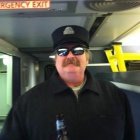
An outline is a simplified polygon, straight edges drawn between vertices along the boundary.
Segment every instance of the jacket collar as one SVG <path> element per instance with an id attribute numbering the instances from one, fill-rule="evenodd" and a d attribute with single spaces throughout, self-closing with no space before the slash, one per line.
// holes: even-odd
<path id="1" fill-rule="evenodd" d="M 49 80 L 49 87 L 52 93 L 56 94 L 58 93 L 62 93 L 62 92 L 67 90 L 70 89 L 60 77 L 58 73 L 56 72 L 55 71 Z M 92 75 L 90 73 L 87 69 L 85 73 L 87 77 L 87 80 L 82 90 L 84 91 L 85 90 L 89 90 L 98 95 L 99 95 L 100 91 L 101 92 L 103 91 L 101 90 L 99 81 Z"/>

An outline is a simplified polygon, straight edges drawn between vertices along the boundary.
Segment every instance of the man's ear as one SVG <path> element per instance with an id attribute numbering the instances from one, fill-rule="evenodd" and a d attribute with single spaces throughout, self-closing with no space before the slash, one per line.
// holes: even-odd
<path id="1" fill-rule="evenodd" d="M 89 64 L 89 60 L 87 60 L 87 66 Z"/>

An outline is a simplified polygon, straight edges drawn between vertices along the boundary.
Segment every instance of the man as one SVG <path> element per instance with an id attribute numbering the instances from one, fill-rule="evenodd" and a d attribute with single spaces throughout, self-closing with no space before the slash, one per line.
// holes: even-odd
<path id="1" fill-rule="evenodd" d="M 55 60 L 56 72 L 46 81 L 36 86 L 30 90 L 19 99 L 15 105 L 11 110 L 7 118 L 3 129 L 1 133 L 0 140 L 56 140 L 57 136 L 56 125 L 56 116 L 59 114 L 63 114 L 69 140 L 135 140 L 134 135 L 133 121 L 131 116 L 131 112 L 128 101 L 125 95 L 122 91 L 115 86 L 109 82 L 96 80 L 94 77 L 92 78 L 86 67 L 89 61 L 90 56 L 88 51 L 89 45 L 89 40 L 88 31 L 82 27 L 73 25 L 63 26 L 55 30 L 52 35 L 53 40 L 54 44 Z"/>

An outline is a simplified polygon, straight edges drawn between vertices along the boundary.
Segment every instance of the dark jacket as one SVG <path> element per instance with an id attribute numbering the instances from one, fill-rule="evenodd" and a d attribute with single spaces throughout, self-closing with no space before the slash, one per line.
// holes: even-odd
<path id="1" fill-rule="evenodd" d="M 91 78 L 91 76 L 87 71 L 87 80 L 84 86 L 81 90 L 77 99 L 73 92 L 60 78 L 57 73 L 54 73 L 52 77 L 47 81 L 34 87 L 22 96 L 20 98 L 11 110 L 7 118 L 3 129 L 0 136 L 0 140 L 56 140 L 56 114 L 63 113 L 69 137 L 70 140 L 135 140 L 134 136 L 134 132 L 133 121 L 131 116 L 131 112 L 128 101 L 125 94 L 118 88 L 109 82 L 105 81 L 99 81 L 94 78 Z"/>

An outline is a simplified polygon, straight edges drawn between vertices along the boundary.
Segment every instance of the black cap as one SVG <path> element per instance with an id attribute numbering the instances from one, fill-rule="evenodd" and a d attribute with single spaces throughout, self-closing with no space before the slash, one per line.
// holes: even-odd
<path id="1" fill-rule="evenodd" d="M 57 47 L 58 49 L 58 46 L 66 43 L 77 43 L 85 45 L 88 49 L 89 47 L 89 32 L 84 28 L 80 26 L 74 25 L 66 25 L 68 26 L 63 26 L 56 29 L 52 34 L 53 44 L 54 42 L 53 47 L 54 51 Z"/>

